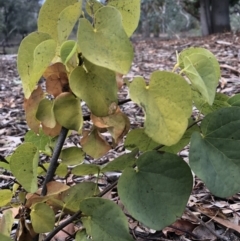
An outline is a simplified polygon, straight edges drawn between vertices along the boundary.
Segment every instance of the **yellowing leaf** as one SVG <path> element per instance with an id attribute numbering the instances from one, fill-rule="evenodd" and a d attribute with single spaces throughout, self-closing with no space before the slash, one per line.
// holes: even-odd
<path id="1" fill-rule="evenodd" d="M 95 16 L 95 24 L 93 28 L 90 22 L 86 19 L 80 19 L 79 23 L 78 36 L 78 43 L 84 57 L 91 62 L 96 65 L 102 66 L 117 72 L 124 74 L 128 73 L 133 59 L 133 49 L 128 37 L 123 28 L 122 23 L 122 18 L 120 12 L 116 9 L 112 7 L 102 7 L 96 12 Z"/>
<path id="2" fill-rule="evenodd" d="M 95 127 L 92 131 L 88 132 L 87 131 L 83 133 L 83 137 L 80 142 L 84 152 L 89 155 L 96 159 L 97 158 L 99 158 L 106 154 L 111 148 L 111 147 L 105 139 L 104 139 L 96 128 Z"/>
<path id="3" fill-rule="evenodd" d="M 36 119 L 36 114 L 38 106 L 40 102 L 44 97 L 44 94 L 41 87 L 39 85 L 38 88 L 33 91 L 29 98 L 30 99 L 24 99 L 24 108 L 26 115 L 26 120 L 29 127 L 36 133 L 40 132 L 39 131 L 40 123 L 40 121 Z"/>
<path id="4" fill-rule="evenodd" d="M 103 7 L 103 3 L 102 5 L 98 0 L 89 0 L 88 2 L 87 0 L 86 7 L 86 12 L 92 17 L 93 17 L 95 13 L 96 13 L 99 8 Z"/>
<path id="5" fill-rule="evenodd" d="M 23 143 L 18 147 L 12 155 L 10 159 L 10 168 L 12 173 L 16 178 L 26 191 L 33 193 L 38 189 L 37 182 L 37 170 L 39 158 L 38 148 L 33 144 L 31 143 Z"/>
<path id="6" fill-rule="evenodd" d="M 36 83 L 43 74 L 46 69 L 50 64 L 54 57 L 56 52 L 56 47 L 57 47 L 56 43 L 53 39 L 49 39 L 42 42 L 36 47 L 34 51 L 34 55 L 33 68 L 30 80 L 32 84 Z"/>
<path id="7" fill-rule="evenodd" d="M 30 214 L 33 227 L 34 231 L 37 233 L 43 233 L 52 231 L 54 228 L 55 219 L 55 215 L 53 211 L 47 204 L 43 203 L 38 203 L 33 206 Z"/>
<path id="8" fill-rule="evenodd" d="M 6 210 L 3 214 L 0 220 L 0 233 L 6 235 L 6 236 L 10 236 L 12 228 L 12 226 L 14 223 L 14 219 L 12 210 Z M 0 190 L 0 194 L 1 192 L 2 191 L 6 191 L 4 190 Z M 3 240 L 1 239 L 0 239 L 1 241 Z M 8 191 L 10 191 L 9 189 Z"/>
<path id="9" fill-rule="evenodd" d="M 92 164 L 82 164 L 77 166 L 72 169 L 72 174 L 79 176 L 90 175 L 98 174 L 100 171 L 100 167 L 98 165 Z"/>
<path id="10" fill-rule="evenodd" d="M 10 202 L 12 197 L 12 193 L 11 190 L 6 189 L 4 190 L 0 190 L 0 207 L 2 207 L 9 203 Z"/>
<path id="11" fill-rule="evenodd" d="M 51 128 L 47 127 L 43 124 L 42 125 L 42 129 L 45 134 L 51 136 L 51 137 L 55 137 L 58 136 L 61 130 L 62 126 L 58 123 L 56 123 L 55 127 Z"/>
<path id="12" fill-rule="evenodd" d="M 82 0 L 80 1 L 63 9 L 59 15 L 57 24 L 58 36 L 58 41 L 60 45 L 63 41 L 67 40 L 76 22 L 80 16 L 82 11 Z"/>
<path id="13" fill-rule="evenodd" d="M 39 13 L 38 20 L 38 31 L 42 32 L 47 33 L 56 41 L 58 40 L 58 30 L 56 26 L 57 26 L 60 13 L 67 7 L 79 1 L 77 0 L 60 0 L 62 1 L 56 0 L 46 0 L 42 6 Z"/>
<path id="14" fill-rule="evenodd" d="M 65 184 L 55 181 L 52 181 L 48 183 L 47 186 L 47 196 L 58 194 L 69 189 L 69 188 L 70 187 Z"/>
<path id="15" fill-rule="evenodd" d="M 107 3 L 108 6 L 112 6 L 118 9 L 122 15 L 122 19 L 123 25 L 125 31 L 129 37 L 133 34 L 134 31 L 137 27 L 139 22 L 140 16 L 140 12 L 141 0 L 108 0 Z"/>
<path id="16" fill-rule="evenodd" d="M 37 32 L 34 32 L 30 34 L 25 38 L 24 38 L 20 45 L 18 52 L 17 64 L 18 72 L 21 78 L 22 82 L 23 90 L 25 97 L 26 98 L 28 99 L 34 89 L 37 82 L 41 76 L 42 75 L 38 76 L 38 79 L 31 79 L 31 76 L 33 72 L 34 58 L 34 51 L 37 46 L 44 41 L 48 40 L 51 38 L 49 34 Z"/>
<path id="17" fill-rule="evenodd" d="M 76 96 L 85 101 L 92 113 L 97 116 L 108 116 L 111 112 L 110 106 L 114 104 L 114 102 L 117 107 L 117 86 L 115 78 L 115 73 L 112 71 L 105 68 L 94 65 L 86 61 L 85 64 L 87 71 L 81 66 L 78 67 L 73 70 L 70 76 L 70 85 L 71 89 Z"/>
<path id="18" fill-rule="evenodd" d="M 134 101 L 142 106 L 146 115 L 146 119 L 144 125 L 146 134 L 158 143 L 170 146 L 177 143 L 183 135 L 188 125 L 188 119 L 192 112 L 192 102 L 191 89 L 183 77 L 173 73 L 162 71 L 156 71 L 152 73 L 149 86 L 146 86 L 144 79 L 140 77 L 135 78 L 130 86 L 130 95 L 133 101 Z"/>
<path id="19" fill-rule="evenodd" d="M 55 100 L 54 105 L 54 111 L 55 117 L 58 123 L 59 123 L 67 129 L 79 131 L 81 128 L 83 123 L 82 112 L 79 99 L 74 97 L 71 93 L 61 93 Z"/>

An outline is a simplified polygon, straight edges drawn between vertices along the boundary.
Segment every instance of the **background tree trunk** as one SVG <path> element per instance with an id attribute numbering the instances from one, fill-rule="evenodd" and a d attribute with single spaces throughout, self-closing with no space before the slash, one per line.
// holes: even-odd
<path id="1" fill-rule="evenodd" d="M 205 36 L 210 35 L 208 34 L 212 33 L 212 28 L 210 14 L 210 0 L 200 0 L 200 15 L 201 27 L 202 35 Z"/>
<path id="2" fill-rule="evenodd" d="M 212 21 L 212 27 L 213 33 L 220 33 L 228 31 L 231 31 L 230 22 L 229 11 L 229 7 L 230 1 L 228 0 L 220 0 L 222 1 L 216 0 L 211 0 L 212 4 L 212 15 L 211 13 Z"/>

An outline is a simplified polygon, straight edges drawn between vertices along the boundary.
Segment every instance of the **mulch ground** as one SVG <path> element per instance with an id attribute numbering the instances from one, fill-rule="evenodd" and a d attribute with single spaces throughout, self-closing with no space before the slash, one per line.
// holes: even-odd
<path id="1" fill-rule="evenodd" d="M 201 181 L 196 178 L 194 188 L 187 207 L 193 210 L 190 212 L 186 211 L 182 217 L 170 227 L 165 228 L 163 231 L 156 232 L 145 228 L 133 221 L 130 224 L 131 231 L 137 240 L 197 240 L 196 236 L 201 237 L 199 240 L 220 240 L 220 238 L 227 240 L 240 240 L 240 228 L 239 224 L 240 216 L 240 194 L 237 194 L 230 198 L 226 199 L 220 199 L 213 196 L 205 187 Z M 151 72 L 157 70 L 166 70 L 171 71 L 176 63 L 176 51 L 180 52 L 184 49 L 190 47 L 203 47 L 214 53 L 220 63 L 222 76 L 219 83 L 218 92 L 224 93 L 228 95 L 232 95 L 240 92 L 240 34 L 227 33 L 222 35 L 213 35 L 203 38 L 189 38 L 169 40 L 164 41 L 156 38 L 146 39 L 133 39 L 135 51 L 135 58 L 130 72 L 126 77 L 130 79 L 137 75 L 142 75 L 148 82 Z M 23 108 L 23 96 L 21 84 L 16 68 L 16 55 L 7 55 L 5 56 L 0 56 L 0 155 L 5 157 L 11 154 L 14 150 L 23 140 L 23 138 L 28 129 L 25 119 Z M 135 103 L 129 102 L 124 105 L 123 109 L 129 117 L 133 127 L 143 125 L 143 118 L 141 109 Z M 110 156 L 117 156 L 124 152 L 123 145 L 110 152 Z M 0 189 L 7 181 L 3 170 L 0 179 Z M 128 94 L 126 86 L 124 87 L 118 96 L 125 98 Z M 184 150 L 182 155 L 187 156 L 187 150 Z"/>

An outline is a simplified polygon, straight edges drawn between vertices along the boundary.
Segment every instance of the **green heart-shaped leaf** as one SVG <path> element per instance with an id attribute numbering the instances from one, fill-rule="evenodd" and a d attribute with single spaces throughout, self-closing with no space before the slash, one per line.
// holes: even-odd
<path id="1" fill-rule="evenodd" d="M 196 47 L 192 47 L 184 50 L 180 53 L 178 63 L 181 69 L 185 68 L 184 67 L 184 65 L 183 61 L 186 56 L 189 56 L 193 54 L 201 54 L 206 56 L 212 63 L 214 67 L 213 70 L 214 71 L 216 76 L 216 80 L 214 81 L 218 82 L 219 78 L 220 80 L 221 72 L 220 67 L 217 59 L 213 53 L 212 53 L 208 50 L 204 48 Z"/>
<path id="2" fill-rule="evenodd" d="M 121 13 L 117 9 L 113 7 L 101 7 L 96 13 L 94 17 L 95 19 L 95 24 L 93 28 L 90 22 L 86 19 L 80 19 L 79 23 L 78 34 L 78 43 L 84 57 L 94 64 L 110 69 L 119 73 L 126 74 L 130 69 L 133 58 L 133 50 L 132 46 L 124 29 L 123 30 Z"/>
<path id="3" fill-rule="evenodd" d="M 98 174 L 100 171 L 100 167 L 98 165 L 92 164 L 82 164 L 77 166 L 72 169 L 72 174 L 79 176 L 89 175 Z"/>
<path id="4" fill-rule="evenodd" d="M 67 40 L 69 41 L 65 41 L 61 46 L 60 51 L 60 55 L 62 62 L 66 65 L 71 58 L 72 58 L 75 53 L 76 55 L 77 49 L 77 43 L 73 40 Z"/>
<path id="5" fill-rule="evenodd" d="M 218 82 L 216 82 L 216 75 L 214 71 L 213 70 L 214 67 L 212 63 L 208 58 L 207 56 L 199 54 L 192 54 L 194 55 L 186 56 L 184 59 L 184 64 L 185 68 L 183 72 L 185 73 L 191 82 L 194 88 L 198 90 L 209 104 L 211 106 L 213 102 L 215 97 L 216 89 Z"/>
<path id="6" fill-rule="evenodd" d="M 197 91 L 194 91 L 193 89 L 192 94 L 193 96 L 194 104 L 198 109 L 199 111 L 205 115 L 206 115 L 219 109 L 224 107 L 228 107 L 232 106 L 228 103 L 229 98 L 227 95 L 220 93 L 216 93 L 214 101 L 212 105 L 209 105 L 205 100 L 201 94 Z"/>
<path id="7" fill-rule="evenodd" d="M 54 115 L 53 108 L 54 104 L 53 101 L 46 99 L 42 99 L 44 100 L 41 100 L 38 106 L 38 108 L 36 114 L 36 118 L 43 123 L 46 127 L 53 128 L 56 126 L 56 120 Z"/>
<path id="8" fill-rule="evenodd" d="M 133 166 L 136 161 L 135 155 L 136 156 L 139 150 L 136 147 L 131 153 L 127 153 L 120 156 L 116 158 L 112 161 L 107 164 L 103 167 L 102 167 L 101 171 L 102 173 L 106 172 L 115 171 L 121 171 L 125 169 L 126 167 L 130 167 Z"/>
<path id="9" fill-rule="evenodd" d="M 162 154 L 156 151 L 151 151 L 143 154 L 137 161 L 137 169 L 130 168 L 126 168 L 120 178 L 118 184 L 118 192 L 121 200 L 128 211 L 132 216 L 145 225 L 156 230 L 160 230 L 176 221 L 176 219 L 182 215 L 192 189 L 193 179 L 190 168 L 181 158 L 176 155 L 169 153 Z"/>
<path id="10" fill-rule="evenodd" d="M 54 102 L 54 111 L 55 117 L 58 123 L 68 129 L 73 130 L 79 131 L 81 128 L 83 123 L 82 112 L 79 99 L 74 97 L 73 94 L 65 92 L 57 96 L 57 97 Z"/>
<path id="11" fill-rule="evenodd" d="M 45 151 L 46 145 L 51 143 L 51 138 L 49 136 L 45 135 L 43 131 L 42 130 L 41 128 L 38 135 L 34 131 L 30 130 L 27 132 L 24 138 L 25 143 L 26 142 L 30 142 L 32 143 L 42 151 Z"/>
<path id="12" fill-rule="evenodd" d="M 77 165 L 81 164 L 84 160 L 85 154 L 81 148 L 75 147 L 68 147 L 70 148 L 66 148 L 61 151 L 60 158 L 64 164 L 69 165 Z"/>
<path id="13" fill-rule="evenodd" d="M 133 240 L 129 233 L 128 227 L 128 223 L 126 217 L 122 211 L 120 207 L 113 202 L 109 200 L 101 198 L 89 198 L 82 201 L 80 205 L 80 208 L 87 217 L 82 218 L 83 223 L 88 235 L 92 236 L 92 240 L 116 241 L 131 241 Z"/>
<path id="14" fill-rule="evenodd" d="M 218 62 L 215 56 L 211 52 L 206 49 L 202 48 L 190 48 L 185 50 L 180 53 L 178 63 L 183 72 L 185 73 L 191 82 L 194 88 L 195 89 L 200 92 L 205 101 L 210 105 L 212 105 L 215 97 L 216 90 L 220 77 L 220 67 Z"/>
<path id="15" fill-rule="evenodd" d="M 227 103 L 228 101 L 228 105 L 229 104 L 232 106 L 236 106 L 240 107 L 240 94 L 237 94 L 228 99 Z"/>
<path id="16" fill-rule="evenodd" d="M 33 193 L 36 192 L 38 188 L 37 177 L 37 170 L 39 158 L 38 148 L 32 143 L 23 143 L 18 147 L 12 155 L 10 159 L 10 168 L 12 173 L 27 192 Z"/>
<path id="17" fill-rule="evenodd" d="M 83 183 L 79 183 L 71 187 L 67 190 L 60 194 L 60 197 L 61 199 L 64 203 L 64 208 L 65 208 L 73 212 L 77 212 L 79 209 L 79 203 L 83 200 L 85 199 L 93 196 L 99 194 L 99 190 L 94 182 L 84 182 Z"/>
<path id="18" fill-rule="evenodd" d="M 227 108 L 223 108 L 207 115 L 203 120 L 201 124 L 202 136 L 198 133 L 193 133 L 191 140 L 189 158 L 191 167 L 198 177 L 201 178 L 212 193 L 217 196 L 224 197 L 228 197 L 240 191 L 240 154 L 239 150 L 240 142 L 240 133 L 239 129 L 240 123 L 240 107 L 229 107 Z"/>
<path id="19" fill-rule="evenodd" d="M 52 231 L 54 229 L 55 217 L 54 211 L 46 204 L 44 203 L 38 203 L 33 206 L 30 214 L 33 227 L 34 231 L 37 233 L 43 233 Z"/>

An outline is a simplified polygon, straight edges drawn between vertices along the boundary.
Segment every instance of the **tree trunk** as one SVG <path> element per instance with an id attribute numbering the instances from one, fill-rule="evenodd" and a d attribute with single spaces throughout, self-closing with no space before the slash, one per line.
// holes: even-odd
<path id="1" fill-rule="evenodd" d="M 206 36 L 212 33 L 212 28 L 210 14 L 210 0 L 200 0 L 200 15 L 201 27 L 202 35 L 205 36 Z"/>
<path id="2" fill-rule="evenodd" d="M 212 27 L 213 33 L 221 33 L 229 31 L 231 31 L 230 23 L 229 10 L 229 0 L 224 0 L 218 1 L 220 0 L 211 0 L 212 4 L 212 15 L 211 13 L 212 21 Z"/>

